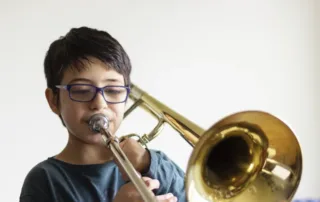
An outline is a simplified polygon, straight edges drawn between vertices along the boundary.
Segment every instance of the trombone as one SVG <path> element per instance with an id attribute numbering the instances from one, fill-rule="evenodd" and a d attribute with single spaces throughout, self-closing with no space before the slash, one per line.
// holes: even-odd
<path id="1" fill-rule="evenodd" d="M 231 202 L 273 202 L 292 201 L 295 194 L 300 183 L 302 172 L 302 155 L 299 143 L 295 135 L 289 127 L 282 121 L 273 115 L 263 111 L 243 111 L 228 115 L 217 122 L 206 131 L 194 123 L 173 110 L 147 93 L 134 84 L 131 84 L 131 92 L 129 96 L 133 103 L 130 108 L 125 111 L 124 119 L 139 106 L 157 119 L 158 123 L 151 132 L 142 136 L 139 140 L 140 144 L 145 146 L 159 135 L 165 124 L 167 124 L 177 131 L 185 141 L 186 141 L 194 148 L 189 159 L 185 179 L 185 188 L 188 202 L 208 201 Z M 142 195 L 147 195 L 143 187 L 142 183 L 136 186 Z M 136 134 L 132 134 L 124 137 L 136 136 Z M 145 199 L 145 201 L 152 201 L 153 199 Z"/>

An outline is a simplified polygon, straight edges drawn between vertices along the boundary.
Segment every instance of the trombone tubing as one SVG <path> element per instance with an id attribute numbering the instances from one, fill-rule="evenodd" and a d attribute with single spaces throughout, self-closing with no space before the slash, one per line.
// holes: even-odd
<path id="1" fill-rule="evenodd" d="M 147 187 L 145 183 L 140 177 L 137 172 L 132 165 L 125 154 L 120 147 L 118 139 L 110 134 L 108 131 L 103 128 L 103 126 L 100 126 L 100 131 L 102 135 L 102 137 L 107 147 L 109 147 L 117 161 L 118 161 L 128 176 L 129 178 L 136 188 L 145 202 L 157 202 L 157 201 L 154 194 Z"/>

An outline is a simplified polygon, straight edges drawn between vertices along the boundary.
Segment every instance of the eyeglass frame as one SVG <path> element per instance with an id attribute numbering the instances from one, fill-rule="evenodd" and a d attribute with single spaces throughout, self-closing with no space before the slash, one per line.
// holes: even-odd
<path id="1" fill-rule="evenodd" d="M 90 84 L 69 84 L 65 85 L 56 85 L 55 87 L 59 89 L 64 89 L 68 91 L 69 98 L 73 101 L 78 102 L 90 102 L 94 100 L 99 92 L 101 93 L 103 98 L 104 98 L 105 102 L 109 104 L 117 104 L 126 102 L 129 96 L 131 90 L 129 86 L 123 85 L 109 85 L 102 87 L 98 87 L 94 85 Z M 95 93 L 91 100 L 86 101 L 82 101 L 76 100 L 71 97 L 71 94 L 70 89 L 74 86 L 89 86 L 95 88 Z M 124 101 L 116 102 L 110 102 L 106 100 L 104 93 L 104 89 L 107 88 L 111 88 L 113 87 L 120 87 L 126 89 L 126 91 L 127 93 L 125 98 Z"/>

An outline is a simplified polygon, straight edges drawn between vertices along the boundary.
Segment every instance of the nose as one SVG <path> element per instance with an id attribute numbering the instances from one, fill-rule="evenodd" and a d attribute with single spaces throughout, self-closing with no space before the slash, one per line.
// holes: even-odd
<path id="1" fill-rule="evenodd" d="M 99 93 L 98 91 L 95 97 L 90 103 L 90 108 L 91 110 L 95 110 L 98 111 L 107 107 L 108 106 L 107 103 L 104 98 L 101 91 Z"/>

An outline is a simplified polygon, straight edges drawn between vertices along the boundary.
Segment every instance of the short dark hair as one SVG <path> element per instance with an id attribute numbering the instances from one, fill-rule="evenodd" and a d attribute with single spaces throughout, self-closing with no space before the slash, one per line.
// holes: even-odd
<path id="1" fill-rule="evenodd" d="M 73 68 L 79 71 L 86 67 L 82 61 L 90 61 L 89 57 L 97 58 L 119 73 L 124 76 L 125 84 L 130 86 L 131 63 L 129 57 L 124 49 L 118 41 L 105 31 L 95 29 L 87 27 L 81 27 L 77 28 L 73 28 L 64 36 L 52 42 L 46 54 L 44 61 L 44 70 L 47 83 L 47 87 L 56 92 L 55 86 L 60 84 L 65 71 L 69 68 Z"/>

